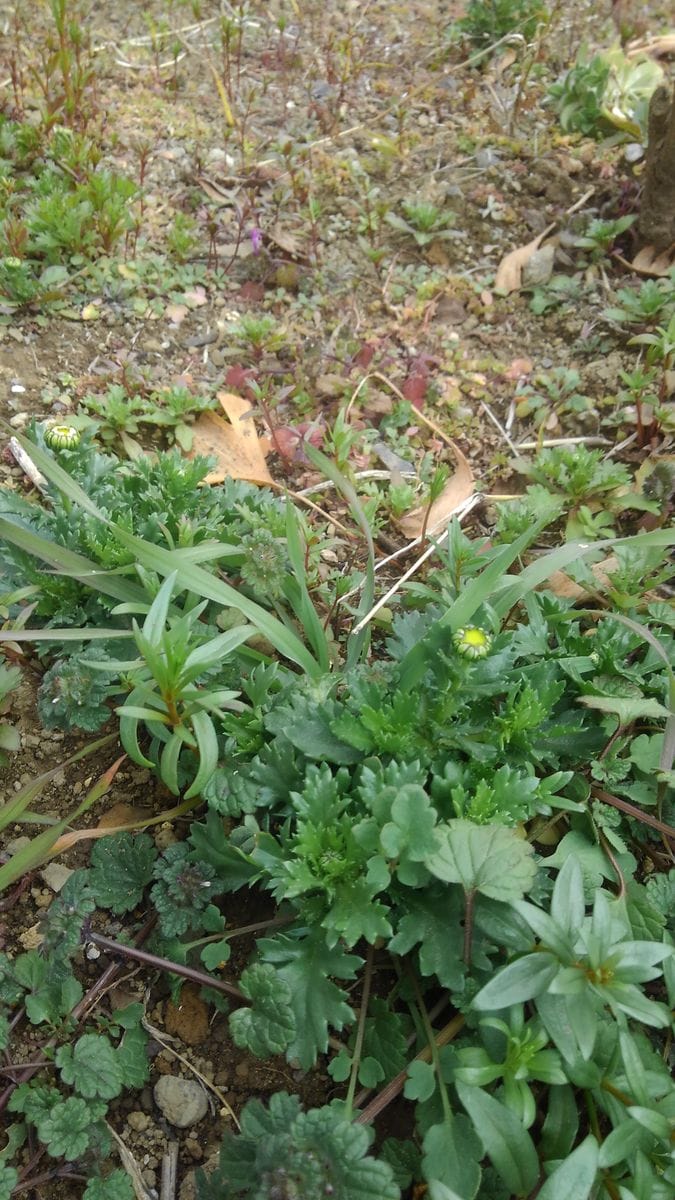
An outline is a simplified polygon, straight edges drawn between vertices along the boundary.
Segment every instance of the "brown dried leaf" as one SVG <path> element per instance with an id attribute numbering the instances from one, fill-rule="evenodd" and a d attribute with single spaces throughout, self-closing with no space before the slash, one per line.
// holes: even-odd
<path id="1" fill-rule="evenodd" d="M 656 277 L 667 276 L 675 265 L 675 242 L 665 250 L 658 250 L 652 245 L 644 247 L 638 252 L 630 265 L 633 270 L 640 274 Z"/>
<path id="2" fill-rule="evenodd" d="M 675 52 L 675 33 L 669 33 L 659 36 L 651 37 L 631 42 L 626 49 L 626 57 L 630 58 L 647 53 L 655 57 L 666 56 Z"/>
<path id="3" fill-rule="evenodd" d="M 508 293 L 519 290 L 521 286 L 523 269 L 534 253 L 538 250 L 544 239 L 552 230 L 555 226 L 551 225 L 529 243 L 510 252 L 503 258 L 496 273 L 494 286 L 498 290 L 502 290 Z"/>
<path id="4" fill-rule="evenodd" d="M 437 533 L 447 525 L 458 506 L 474 493 L 474 477 L 470 464 L 462 452 L 455 444 L 451 444 L 458 468 L 448 481 L 441 495 L 431 507 L 426 524 L 428 534 Z M 397 523 L 403 535 L 411 540 L 420 537 L 425 526 L 425 518 L 428 506 L 422 506 L 404 515 Z"/>
<path id="5" fill-rule="evenodd" d="M 592 594 L 589 590 L 575 582 L 569 575 L 562 571 L 556 571 L 551 575 L 543 586 L 559 597 L 579 601 L 588 599 Z M 610 555 L 604 559 L 591 565 L 591 570 L 595 578 L 598 590 L 605 591 L 610 587 L 609 575 L 617 569 L 619 564 L 616 556 Z"/>
<path id="6" fill-rule="evenodd" d="M 270 231 L 266 231 L 266 237 L 280 249 L 291 257 L 298 259 L 307 259 L 305 255 L 298 239 L 294 234 L 284 228 L 277 222 Z"/>
<path id="7" fill-rule="evenodd" d="M 206 477 L 206 483 L 221 483 L 227 478 L 241 479 L 255 483 L 272 485 L 273 481 L 266 464 L 264 448 L 258 436 L 251 414 L 251 402 L 233 393 L 221 392 L 217 397 L 229 421 L 211 411 L 202 413 L 193 426 L 193 444 L 190 458 L 198 454 L 217 458 L 217 465 Z"/>

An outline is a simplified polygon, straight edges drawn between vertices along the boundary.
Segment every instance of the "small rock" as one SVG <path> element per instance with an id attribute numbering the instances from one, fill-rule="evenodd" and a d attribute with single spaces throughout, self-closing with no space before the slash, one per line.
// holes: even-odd
<path id="1" fill-rule="evenodd" d="M 137 1110 L 129 1113 L 127 1118 L 127 1122 L 132 1130 L 139 1133 L 147 1130 L 151 1123 L 150 1117 L 145 1113 Z"/>
<path id="2" fill-rule="evenodd" d="M 73 873 L 73 870 L 59 863 L 49 863 L 40 873 L 40 874 L 45 883 L 54 893 L 59 893 L 67 881 Z"/>
<path id="3" fill-rule="evenodd" d="M 178 1128 L 188 1128 L 199 1122 L 207 1114 L 208 1104 L 206 1095 L 200 1084 L 195 1081 L 165 1074 L 159 1079 L 154 1088 L 154 1098 L 158 1107 L 168 1122 Z"/>
<path id="4" fill-rule="evenodd" d="M 549 243 L 534 252 L 523 268 L 523 284 L 530 286 L 544 284 L 550 279 L 553 272 L 555 253 L 555 247 L 553 243 Z"/>

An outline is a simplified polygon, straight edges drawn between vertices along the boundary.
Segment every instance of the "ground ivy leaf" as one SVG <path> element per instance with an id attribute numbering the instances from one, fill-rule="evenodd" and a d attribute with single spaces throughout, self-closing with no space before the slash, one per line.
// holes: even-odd
<path id="1" fill-rule="evenodd" d="M 95 1178 L 88 1181 L 82 1200 L 134 1200 L 134 1190 L 130 1179 L 124 1170 L 117 1169 L 104 1178 Z"/>
<path id="2" fill-rule="evenodd" d="M 425 859 L 425 864 L 432 874 L 446 882 L 462 884 L 466 892 L 477 891 L 493 899 L 507 903 L 521 899 L 533 884 L 537 871 L 532 846 L 514 830 L 500 825 L 478 826 L 467 820 L 455 819 L 437 829 L 442 843 L 439 850 Z"/>
<path id="3" fill-rule="evenodd" d="M 120 1094 L 123 1084 L 123 1068 L 108 1038 L 102 1035 L 84 1034 L 74 1045 L 64 1044 L 56 1052 L 55 1059 L 64 1082 L 74 1087 L 79 1094 L 86 1099 L 97 1097 L 110 1100 Z"/>
<path id="4" fill-rule="evenodd" d="M 291 1004 L 291 990 L 286 980 L 280 979 L 273 966 L 263 963 L 256 963 L 246 969 L 240 977 L 240 987 L 245 996 L 251 1000 L 251 1007 L 240 1008 L 230 1013 L 229 1022 L 231 1035 L 237 1047 L 250 1050 L 258 1059 L 283 1053 L 293 1040 L 296 1030 L 295 1018 Z"/>
<path id="5" fill-rule="evenodd" d="M 287 983 L 291 992 L 291 1001 L 296 1021 L 296 1035 L 287 1050 L 287 1057 L 298 1060 L 304 1069 L 308 1069 L 315 1063 L 317 1054 L 326 1052 L 329 1026 L 339 1031 L 354 1020 L 353 1010 L 346 1001 L 346 993 L 330 977 L 352 981 L 364 961 L 358 956 L 346 953 L 342 946 L 327 947 L 322 929 L 317 929 L 300 939 L 286 934 L 258 941 L 258 948 L 263 960 L 274 965 L 277 970 L 277 978 Z"/>
<path id="6" fill-rule="evenodd" d="M 54 1106 L 51 1110 L 40 1122 L 38 1128 L 38 1136 L 46 1145 L 48 1154 L 55 1158 L 65 1158 L 68 1162 L 78 1158 L 85 1152 L 89 1143 L 89 1134 L 93 1124 L 103 1115 L 100 1105 L 90 1105 L 82 1098 L 73 1096 Z"/>
<path id="7" fill-rule="evenodd" d="M 151 880 L 157 852 L 152 839 L 145 833 L 132 834 L 124 832 L 96 842 L 92 851 L 89 880 L 97 905 L 110 910 L 116 914 L 123 914 L 131 910 L 140 902 L 145 888 Z"/>

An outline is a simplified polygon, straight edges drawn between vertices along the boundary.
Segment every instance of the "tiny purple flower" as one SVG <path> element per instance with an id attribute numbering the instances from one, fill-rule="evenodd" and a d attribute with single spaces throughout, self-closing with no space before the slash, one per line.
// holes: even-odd
<path id="1" fill-rule="evenodd" d="M 262 231 L 256 226 L 249 231 L 250 239 L 254 255 L 258 255 L 262 249 L 263 239 Z"/>

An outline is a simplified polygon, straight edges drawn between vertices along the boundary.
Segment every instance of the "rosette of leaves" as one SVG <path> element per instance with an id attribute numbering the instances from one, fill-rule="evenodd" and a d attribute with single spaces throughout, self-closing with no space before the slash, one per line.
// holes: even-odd
<path id="1" fill-rule="evenodd" d="M 249 1101 L 241 1115 L 241 1133 L 237 1135 L 227 1133 L 223 1140 L 217 1172 L 207 1178 L 202 1170 L 197 1173 L 197 1200 L 318 1200 L 323 1196 L 338 1200 L 400 1200 L 400 1193 L 388 1164 L 367 1154 L 373 1136 L 365 1126 L 352 1124 L 343 1117 L 339 1104 L 302 1112 L 298 1098 L 283 1092 L 271 1096 L 268 1109 L 258 1100 Z"/>
<path id="2" fill-rule="evenodd" d="M 122 690 L 117 681 L 117 672 L 104 670 L 108 657 L 103 650 L 90 646 L 83 651 L 58 660 L 44 675 L 38 692 L 37 707 L 39 717 L 44 729 L 68 729 L 77 728 L 89 732 L 94 732 L 102 727 L 111 717 L 111 710 L 107 703 L 110 698 Z"/>

